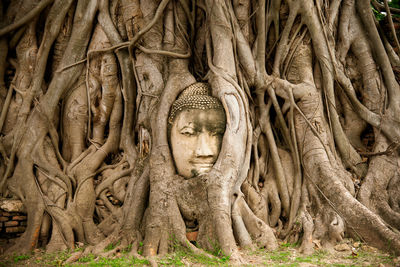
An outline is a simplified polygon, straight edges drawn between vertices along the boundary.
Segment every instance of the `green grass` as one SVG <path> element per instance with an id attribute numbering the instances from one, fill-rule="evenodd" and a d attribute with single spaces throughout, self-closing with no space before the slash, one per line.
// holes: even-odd
<path id="1" fill-rule="evenodd" d="M 294 262 L 306 263 L 310 263 L 318 265 L 321 265 L 326 258 L 327 258 L 329 254 L 327 251 L 323 250 L 316 250 L 312 255 L 308 256 L 299 256 L 294 259 L 296 261 Z"/>
<path id="2" fill-rule="evenodd" d="M 93 261 L 95 258 L 96 257 L 92 254 L 88 254 L 90 255 L 87 255 L 83 257 L 79 258 L 78 262 L 85 263 Z"/>
<path id="3" fill-rule="evenodd" d="M 64 251 L 63 251 L 52 253 L 44 253 L 39 257 L 38 257 L 35 259 L 35 263 L 39 265 L 54 266 L 63 266 L 64 261 L 65 261 L 71 256 L 71 252 L 68 250 Z"/>
<path id="4" fill-rule="evenodd" d="M 307 256 L 305 257 L 297 257 L 294 259 L 296 263 L 297 262 L 301 262 L 312 263 L 314 260 L 312 256 Z"/>
<path id="5" fill-rule="evenodd" d="M 18 255 L 14 256 L 13 260 L 14 260 L 15 263 L 17 263 L 17 262 L 26 260 L 30 258 L 30 255 L 29 255 L 21 254 L 23 255 Z"/>
<path id="6" fill-rule="evenodd" d="M 197 254 L 182 246 L 176 243 L 173 245 L 174 253 L 168 254 L 163 257 L 159 258 L 158 263 L 163 266 L 183 266 L 186 264 L 200 264 L 209 266 L 211 265 L 224 266 L 228 266 L 229 258 L 228 256 L 224 256 L 219 246 L 214 246 L 213 251 L 209 252 L 209 256 L 206 254 Z"/>
<path id="7" fill-rule="evenodd" d="M 107 258 L 99 258 L 88 261 L 85 265 L 88 266 L 94 266 L 92 267 L 98 266 L 117 267 L 122 266 L 120 267 L 134 266 L 138 266 L 149 265 L 150 263 L 148 260 L 144 259 L 139 259 L 132 257 L 122 257 L 120 258 L 113 259 Z M 67 265 L 65 266 L 79 266 L 82 261 L 78 261 L 78 262 L 73 264 Z"/>
<path id="8" fill-rule="evenodd" d="M 107 247 L 106 245 L 105 251 L 107 251 L 105 252 L 110 251 L 117 247 L 120 243 L 121 242 L 117 242 L 116 244 L 110 243 Z"/>
<path id="9" fill-rule="evenodd" d="M 277 252 L 271 255 L 270 254 L 270 259 L 277 262 L 288 262 L 290 259 L 291 253 L 288 251 L 285 251 L 281 252 Z"/>
<path id="10" fill-rule="evenodd" d="M 367 249 L 359 248 L 354 255 L 351 251 L 336 253 L 332 254 L 324 250 L 317 250 L 311 255 L 303 255 L 299 253 L 296 244 L 285 243 L 280 245 L 278 249 L 274 251 L 267 251 L 263 249 L 245 250 L 240 251 L 247 263 L 245 266 L 300 266 L 304 264 L 309 264 L 317 266 L 332 266 L 336 267 L 345 266 L 377 266 L 381 263 L 391 266 L 395 266 L 394 261 L 394 256 L 366 248 Z M 149 260 L 134 258 L 128 254 L 129 249 L 122 251 L 119 258 L 109 258 L 97 257 L 91 254 L 81 258 L 76 262 L 71 264 L 65 265 L 65 262 L 74 252 L 83 250 L 82 248 L 71 251 L 65 251 L 54 253 L 46 253 L 42 250 L 33 254 L 23 255 L 16 255 L 5 257 L 0 257 L 0 266 L 30 266 L 34 264 L 39 266 L 79 266 L 83 265 L 92 266 L 142 266 L 150 264 Z M 232 265 L 228 257 L 214 255 L 222 255 L 217 246 L 208 254 L 197 254 L 175 243 L 172 248 L 175 252 L 153 259 L 161 266 L 182 266 L 187 265 L 210 266 L 228 266 Z M 113 245 L 106 249 L 114 249 Z"/>
<path id="11" fill-rule="evenodd" d="M 293 248 L 298 246 L 298 244 L 296 243 L 284 243 L 280 244 L 280 247 L 283 248 Z"/>
<path id="12" fill-rule="evenodd" d="M 367 265 L 372 266 L 376 266 L 380 264 L 378 263 L 387 264 L 393 264 L 394 256 L 388 255 L 383 255 L 365 251 L 359 250 L 355 255 L 351 255 L 343 258 L 352 260 L 353 265 L 351 266 L 363 266 Z"/>

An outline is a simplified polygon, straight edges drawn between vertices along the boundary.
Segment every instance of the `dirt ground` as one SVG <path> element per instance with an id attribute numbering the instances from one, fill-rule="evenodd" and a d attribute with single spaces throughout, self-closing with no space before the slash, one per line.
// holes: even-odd
<path id="1" fill-rule="evenodd" d="M 365 244 L 348 239 L 345 239 L 342 243 L 337 245 L 330 251 L 319 249 L 317 243 L 315 252 L 311 255 L 306 255 L 299 253 L 297 245 L 281 243 L 279 249 L 268 252 L 262 249 L 252 250 L 241 250 L 243 261 L 234 265 L 247 266 L 299 266 L 303 267 L 314 266 L 377 266 L 381 267 L 386 266 L 400 266 L 400 257 L 390 255 Z M 42 249 L 36 249 L 35 252 L 29 255 L 4 255 L 3 251 L 12 244 L 13 240 L 0 239 L 0 266 L 79 266 L 83 265 L 88 266 L 143 266 L 150 265 L 149 259 L 129 257 L 127 252 L 121 252 L 110 258 L 99 258 L 94 255 L 85 256 L 74 262 L 66 263 L 72 254 L 76 254 L 85 248 L 78 248 L 74 251 L 64 251 L 56 253 L 47 253 Z M 153 258 L 158 265 L 163 266 L 229 266 L 233 265 L 228 257 L 206 257 L 202 255 L 196 255 L 189 251 L 181 247 L 175 247 L 175 252 L 161 257 Z"/>

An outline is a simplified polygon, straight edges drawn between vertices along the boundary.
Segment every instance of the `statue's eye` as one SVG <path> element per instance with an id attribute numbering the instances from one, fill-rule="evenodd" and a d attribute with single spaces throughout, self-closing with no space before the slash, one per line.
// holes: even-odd
<path id="1" fill-rule="evenodd" d="M 195 131 L 193 129 L 189 128 L 185 128 L 179 132 L 182 133 L 180 134 L 187 136 L 191 136 L 195 135 Z"/>

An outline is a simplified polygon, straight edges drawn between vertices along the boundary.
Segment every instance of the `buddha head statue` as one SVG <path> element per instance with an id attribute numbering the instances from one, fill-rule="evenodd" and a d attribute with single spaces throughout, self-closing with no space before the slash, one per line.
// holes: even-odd
<path id="1" fill-rule="evenodd" d="M 172 154 L 178 174 L 186 178 L 191 178 L 209 172 L 218 158 L 226 125 L 226 119 L 224 110 L 220 101 L 216 98 L 211 96 L 209 86 L 205 83 L 195 83 L 185 88 L 172 105 L 168 119 L 168 126 L 169 140 Z"/>

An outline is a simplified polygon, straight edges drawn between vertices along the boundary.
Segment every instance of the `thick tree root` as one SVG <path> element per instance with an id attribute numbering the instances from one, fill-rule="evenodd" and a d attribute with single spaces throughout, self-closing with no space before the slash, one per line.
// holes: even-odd
<path id="1" fill-rule="evenodd" d="M 400 94 L 395 69 L 400 65 L 392 46 L 400 47 L 395 37 L 393 44 L 375 24 L 369 0 L 280 1 L 222 0 L 189 1 L 89 0 L 2 1 L 0 9 L 0 191 L 22 200 L 28 212 L 27 230 L 9 251 L 28 252 L 39 246 L 47 246 L 47 250 L 73 249 L 78 242 L 89 245 L 84 252 L 72 255 L 68 263 L 91 253 L 99 257 L 115 257 L 130 247 L 130 254 L 138 258 L 140 249 L 153 265 L 157 256 L 170 252 L 176 243 L 195 253 L 213 257 L 204 251 L 217 248 L 235 264 L 243 264 L 240 249 L 260 247 L 272 250 L 277 248 L 277 237 L 296 243 L 302 237 L 300 249 L 305 255 L 313 252 L 315 245 L 330 249 L 343 238 L 345 231 L 359 237 L 373 245 L 400 255 L 399 135 Z M 183 89 L 197 81 L 206 81 L 210 84 L 213 96 L 221 101 L 227 121 L 219 155 L 210 172 L 187 180 L 177 174 L 177 164 L 172 157 L 167 122 L 171 106 Z M 189 242 L 188 232 L 198 232 L 196 243 L 201 249 Z M 390 12 L 388 17 L 391 33 L 395 34 Z M 366 138 L 364 133 L 373 127 L 373 136 Z M 385 0 L 386 11 L 391 10 Z"/>

